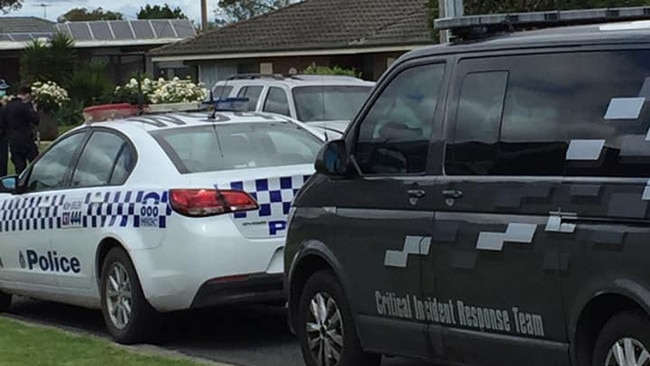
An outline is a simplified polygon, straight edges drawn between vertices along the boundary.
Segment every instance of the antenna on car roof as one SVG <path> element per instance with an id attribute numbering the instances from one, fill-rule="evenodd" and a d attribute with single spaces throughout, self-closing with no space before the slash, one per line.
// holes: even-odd
<path id="1" fill-rule="evenodd" d="M 137 115 L 141 115 L 144 114 L 144 95 L 142 87 L 142 74 L 139 70 L 136 74 L 137 81 L 138 87 L 138 100 L 137 109 L 138 107 Z"/>
<path id="2" fill-rule="evenodd" d="M 320 75 L 321 79 L 321 87 L 322 97 L 324 125 L 323 124 L 325 137 L 325 142 L 329 141 L 328 129 L 328 125 L 325 111 L 326 107 L 325 100 L 325 87 L 324 83 L 325 79 L 323 75 Z"/>
<path id="3" fill-rule="evenodd" d="M 490 14 L 442 18 L 434 20 L 434 29 L 439 30 L 447 30 L 451 32 L 451 39 L 455 41 L 478 39 L 501 33 L 513 32 L 519 30 L 553 28 L 562 26 L 596 24 L 617 21 L 650 20 L 650 5 L 642 7 L 628 7 L 597 9 L 573 10 L 563 10 L 532 12 L 512 13 Z"/>

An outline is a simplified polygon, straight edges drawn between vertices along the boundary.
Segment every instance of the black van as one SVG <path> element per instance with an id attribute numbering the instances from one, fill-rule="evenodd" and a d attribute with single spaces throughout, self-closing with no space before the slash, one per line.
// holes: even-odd
<path id="1" fill-rule="evenodd" d="M 406 356 L 455 365 L 596 366 L 650 365 L 650 102 L 650 20 L 650 7 L 463 17 L 436 21 L 439 28 L 452 30 L 453 43 L 413 51 L 400 58 L 385 74 L 342 139 L 325 144 L 317 160 L 315 173 L 296 198 L 289 224 L 285 261 L 291 325 L 299 337 L 306 365 L 360 366 L 380 364 L 381 355 Z"/>

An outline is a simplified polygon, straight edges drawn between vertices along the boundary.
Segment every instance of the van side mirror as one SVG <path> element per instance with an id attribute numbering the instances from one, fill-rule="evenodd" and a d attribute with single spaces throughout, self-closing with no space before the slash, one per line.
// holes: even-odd
<path id="1" fill-rule="evenodd" d="M 14 193 L 16 189 L 18 178 L 17 176 L 13 175 L 12 176 L 8 176 L 0 178 L 0 193 Z"/>
<path id="2" fill-rule="evenodd" d="M 317 156 L 315 164 L 315 168 L 317 172 L 326 175 L 331 175 L 342 176 L 346 173 L 348 165 L 348 160 L 347 149 L 344 140 L 333 140 L 328 142 L 322 147 Z"/>

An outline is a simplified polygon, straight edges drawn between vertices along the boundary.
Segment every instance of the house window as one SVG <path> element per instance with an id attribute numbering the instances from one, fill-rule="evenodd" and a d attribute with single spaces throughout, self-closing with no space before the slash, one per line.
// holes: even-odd
<path id="1" fill-rule="evenodd" d="M 263 63 L 265 62 L 261 63 L 260 64 L 260 73 L 263 74 L 272 74 L 273 72 L 273 63 L 269 62 Z"/>

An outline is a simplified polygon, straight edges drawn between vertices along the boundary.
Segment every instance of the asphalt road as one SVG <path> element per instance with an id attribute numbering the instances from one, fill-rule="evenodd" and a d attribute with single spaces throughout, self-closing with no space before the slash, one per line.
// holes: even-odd
<path id="1" fill-rule="evenodd" d="M 204 358 L 215 361 L 244 366 L 304 366 L 296 339 L 287 329 L 284 309 L 278 307 L 246 306 L 220 308 L 201 311 L 178 313 L 166 316 L 164 322 L 164 336 L 160 341 L 158 346 L 183 353 L 190 356 Z M 89 333 L 108 338 L 102 316 L 99 311 L 54 303 L 18 298 L 13 301 L 10 315 L 23 320 L 52 325 L 69 330 Z M 422 362 L 397 358 L 385 358 L 381 366 L 426 366 Z"/>

